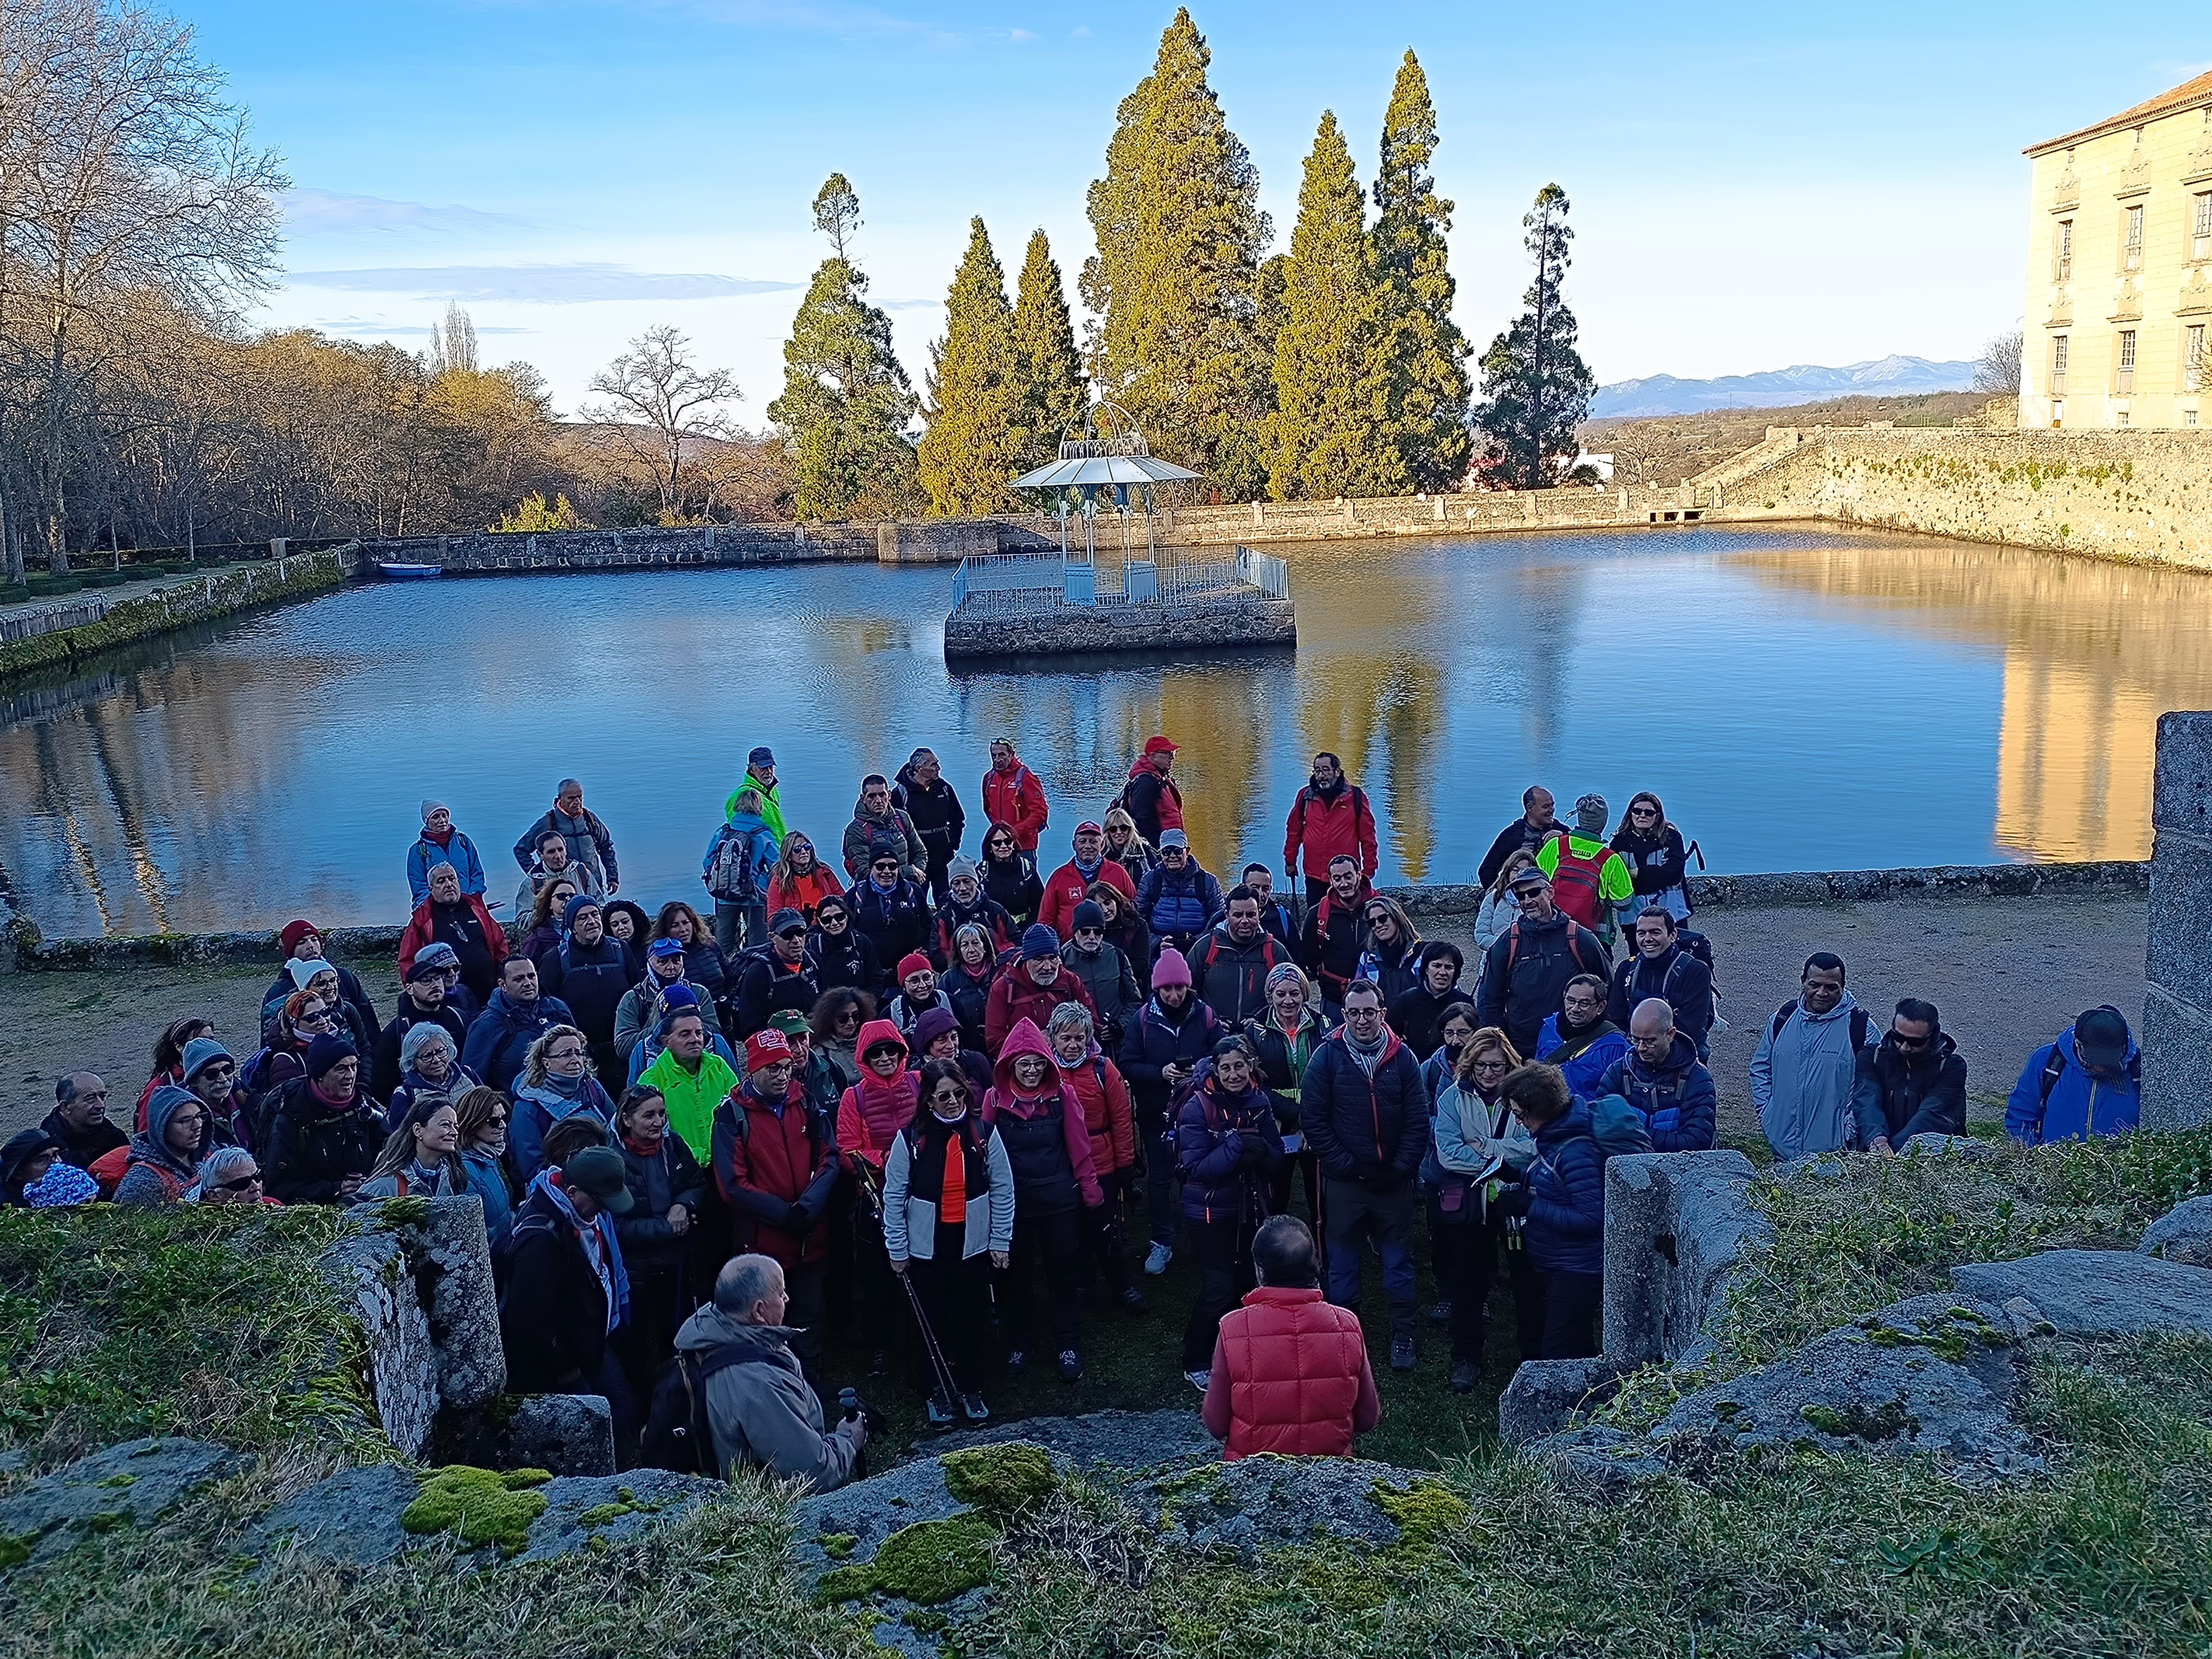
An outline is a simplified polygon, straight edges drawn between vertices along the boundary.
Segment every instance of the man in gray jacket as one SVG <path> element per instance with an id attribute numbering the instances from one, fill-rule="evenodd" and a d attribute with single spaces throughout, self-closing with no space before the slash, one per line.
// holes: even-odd
<path id="1" fill-rule="evenodd" d="M 1859 1052 L 1869 1042 L 1869 1017 L 1845 989 L 1845 964 L 1833 954 L 1818 951 L 1808 959 L 1802 972 L 1800 996 L 1776 1011 L 1761 1036 L 1749 1067 L 1752 1094 L 1765 1133 L 1778 1159 L 1787 1161 L 1857 1146 L 1857 1127 L 1852 1098 Z"/>
<path id="2" fill-rule="evenodd" d="M 783 1270 L 771 1256 L 743 1254 L 726 1263 L 716 1279 L 713 1301 L 693 1314 L 676 1335 L 677 1350 L 696 1355 L 702 1367 L 713 1364 L 719 1350 L 735 1349 L 737 1359 L 714 1370 L 705 1381 L 706 1400 L 719 1470 L 725 1479 L 738 1467 L 761 1468 L 777 1479 L 802 1479 L 815 1492 L 832 1490 L 855 1478 L 868 1435 L 864 1417 L 856 1417 L 826 1432 L 822 1406 L 790 1346 L 793 1331 L 782 1324 L 787 1301 Z"/>

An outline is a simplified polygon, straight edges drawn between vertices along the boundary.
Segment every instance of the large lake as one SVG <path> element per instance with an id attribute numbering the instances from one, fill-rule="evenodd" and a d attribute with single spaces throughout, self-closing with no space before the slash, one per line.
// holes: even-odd
<path id="1" fill-rule="evenodd" d="M 973 812 L 990 739 L 1012 733 L 1054 801 L 1045 850 L 1058 860 L 1074 822 L 1101 811 L 1146 735 L 1176 738 L 1195 845 L 1209 869 L 1279 859 L 1285 811 L 1316 748 L 1336 750 L 1378 808 L 1385 880 L 1464 881 L 1530 781 L 1570 800 L 1595 788 L 1619 811 L 1635 789 L 1652 788 L 1718 872 L 2146 856 L 2155 720 L 2162 710 L 2212 706 L 2212 577 L 1869 532 L 1692 530 L 1316 545 L 1289 553 L 1302 636 L 1297 653 L 1086 660 L 1059 671 L 949 674 L 940 652 L 950 572 L 841 565 L 374 584 L 178 635 L 71 681 L 0 694 L 0 857 L 22 908 L 52 936 L 270 926 L 302 912 L 326 925 L 400 921 L 408 908 L 403 864 L 424 795 L 447 801 L 484 854 L 497 895 L 513 893 L 512 841 L 572 773 L 616 835 L 628 895 L 700 897 L 696 864 L 750 744 L 775 747 L 790 820 L 834 850 L 865 771 L 892 771 L 917 744 L 934 745 Z"/>

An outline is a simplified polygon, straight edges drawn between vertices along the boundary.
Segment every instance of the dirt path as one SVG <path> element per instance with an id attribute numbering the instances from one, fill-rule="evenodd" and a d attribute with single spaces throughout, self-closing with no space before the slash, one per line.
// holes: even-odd
<path id="1" fill-rule="evenodd" d="M 2002 1120 L 2003 1102 L 2027 1054 L 2087 1007 L 2109 1001 L 2138 1021 L 2144 995 L 2145 905 L 2136 896 L 1899 899 L 1851 905 L 1709 909 L 1698 921 L 1716 942 L 1722 1000 L 1731 1026 L 1714 1040 L 1714 1063 L 1725 1137 L 1757 1139 L 1746 1071 L 1762 1024 L 1794 990 L 1805 955 L 1832 949 L 1847 962 L 1851 991 L 1881 1027 L 1898 998 L 1914 994 L 1936 1002 L 1967 1059 L 1976 1121 Z M 242 1059 L 254 1048 L 260 996 L 277 972 L 274 961 L 252 967 L 149 967 L 82 972 L 0 975 L 0 1136 L 35 1122 L 52 1105 L 54 1078 L 64 1069 L 91 1069 L 108 1079 L 121 1112 L 133 1103 L 149 1073 L 152 1043 L 167 1020 L 204 1009 Z M 392 963 L 350 962 L 381 1010 L 391 1009 L 398 993 Z M 1468 947 L 1465 928 L 1431 929 Z"/>

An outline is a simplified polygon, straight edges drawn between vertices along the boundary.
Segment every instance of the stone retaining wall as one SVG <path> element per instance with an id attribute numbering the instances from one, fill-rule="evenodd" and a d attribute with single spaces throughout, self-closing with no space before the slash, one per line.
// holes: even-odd
<path id="1" fill-rule="evenodd" d="M 167 583 L 149 591 L 109 599 L 102 595 L 57 609 L 56 617 L 73 618 L 90 605 L 100 607 L 98 617 L 0 643 L 0 680 L 68 662 L 72 659 L 257 605 L 300 597 L 339 585 L 361 567 L 357 544 L 341 548 L 209 571 L 198 580 Z"/>
<path id="2" fill-rule="evenodd" d="M 1147 603 L 1067 606 L 1041 614 L 1016 617 L 957 611 L 945 623 L 944 649 L 947 660 L 1096 652 L 1164 652 L 1204 647 L 1295 646 L 1297 637 L 1294 604 L 1253 595 L 1192 603 Z"/>
<path id="3" fill-rule="evenodd" d="M 2153 1128 L 2180 1127 L 2212 1121 L 2212 954 L 2206 943 L 2212 936 L 2212 713 L 2179 712 L 2164 714 L 2159 722 L 2153 811 L 2154 836 L 2143 1028 L 2142 1125 Z"/>
<path id="4" fill-rule="evenodd" d="M 878 527 L 872 525 L 828 526 L 714 526 L 665 529 L 655 527 L 527 533 L 486 532 L 370 541 L 362 546 L 368 561 L 440 564 L 447 574 L 479 574 L 737 565 L 872 558 L 878 556 Z"/>
<path id="5" fill-rule="evenodd" d="M 2171 430 L 2014 430 L 1863 428 L 1774 430 L 1765 443 L 1693 480 L 1693 487 L 1712 491 L 1717 520 L 1813 519 L 2111 558 L 2212 568 L 2212 432 Z"/>

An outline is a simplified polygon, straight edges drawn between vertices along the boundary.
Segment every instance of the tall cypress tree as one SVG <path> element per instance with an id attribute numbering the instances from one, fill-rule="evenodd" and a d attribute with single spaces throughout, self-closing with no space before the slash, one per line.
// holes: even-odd
<path id="1" fill-rule="evenodd" d="M 1091 185 L 1087 203 L 1097 247 L 1081 273 L 1081 295 L 1096 318 L 1088 343 L 1091 377 L 1102 392 L 1133 413 L 1159 453 L 1202 471 L 1231 499 L 1257 494 L 1267 473 L 1262 424 L 1273 398 L 1268 367 L 1255 338 L 1256 272 L 1272 229 L 1257 204 L 1259 175 L 1243 143 L 1231 131 L 1206 76 L 1211 52 L 1185 9 L 1180 9 L 1162 36 L 1154 70 L 1120 104 L 1104 177 Z"/>
<path id="2" fill-rule="evenodd" d="M 1333 112 L 1324 112 L 1304 171 L 1274 341 L 1273 374 L 1277 408 L 1268 425 L 1273 440 L 1269 489 L 1275 500 L 1373 494 L 1382 485 L 1376 466 L 1382 386 L 1376 355 L 1376 289 L 1370 246 L 1364 224 L 1364 198 L 1348 149 Z"/>
<path id="3" fill-rule="evenodd" d="M 1060 270 L 1052 256 L 1046 233 L 1041 228 L 1031 234 L 1019 278 L 1012 321 L 1021 435 L 1019 465 L 1029 471 L 1054 459 L 1061 436 L 1081 421 L 1088 398 L 1082 360 L 1078 351 Z"/>
<path id="4" fill-rule="evenodd" d="M 1566 222 L 1570 203 L 1562 188 L 1552 183 L 1539 191 L 1531 212 L 1524 216 L 1525 246 L 1536 264 L 1535 279 L 1524 295 L 1524 314 L 1498 336 L 1481 360 L 1481 389 L 1474 416 L 1486 439 L 1480 465 L 1486 477 L 1510 488 L 1531 489 L 1553 486 L 1578 450 L 1577 432 L 1596 389 L 1594 377 L 1577 349 L 1577 325 L 1562 294 L 1571 232 Z"/>
<path id="5" fill-rule="evenodd" d="M 929 424 L 918 448 L 918 469 L 933 514 L 941 516 L 981 515 L 1005 510 L 1012 502 L 1007 483 L 1020 470 L 1021 410 L 1012 314 L 1005 293 L 1003 271 L 981 216 L 971 219 L 971 239 L 948 294 L 946 334 L 933 345 L 925 413 Z"/>
<path id="6" fill-rule="evenodd" d="M 912 509 L 915 495 L 915 453 L 904 432 L 915 407 L 910 384 L 892 349 L 889 318 L 866 301 L 867 278 L 846 255 L 860 222 L 857 198 L 841 174 L 833 174 L 815 200 L 815 222 L 838 249 L 816 271 L 784 347 L 786 376 L 783 392 L 766 411 L 780 428 L 794 480 L 793 507 L 800 520 L 897 516 Z"/>
<path id="7" fill-rule="evenodd" d="M 1446 240 L 1453 204 L 1437 196 L 1431 167 L 1438 140 L 1435 112 L 1425 73 L 1410 48 L 1400 66 L 1384 119 L 1374 199 L 1378 218 L 1373 232 L 1379 293 L 1380 356 L 1386 388 L 1382 470 L 1386 489 L 1436 491 L 1456 489 L 1465 476 L 1473 445 L 1468 423 L 1469 379 L 1464 365 L 1471 347 L 1450 315 L 1455 293 Z"/>

